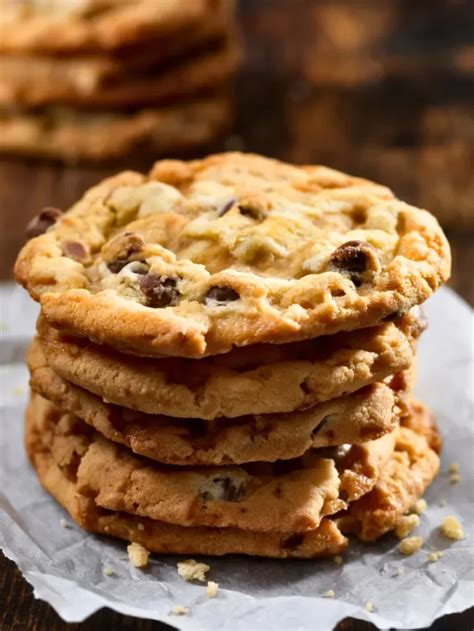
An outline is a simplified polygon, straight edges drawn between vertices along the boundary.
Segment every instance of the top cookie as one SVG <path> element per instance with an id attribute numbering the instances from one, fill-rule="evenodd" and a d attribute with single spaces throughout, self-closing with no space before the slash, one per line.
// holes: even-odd
<path id="1" fill-rule="evenodd" d="M 0 0 L 0 52 L 25 51 L 71 52 L 99 49 L 112 50 L 144 40 L 161 37 L 182 29 L 191 29 L 204 20 L 211 13 L 219 9 L 222 3 L 229 4 L 233 0 L 152 0 Z"/>
<path id="2" fill-rule="evenodd" d="M 50 226 L 46 233 L 29 241 L 20 253 L 15 269 L 16 278 L 41 302 L 45 319 L 57 328 L 127 352 L 148 356 L 172 355 L 197 358 L 229 351 L 233 347 L 265 342 L 282 343 L 369 326 L 398 317 L 429 297 L 450 274 L 449 244 L 433 215 L 397 200 L 387 188 L 319 166 L 296 167 L 255 155 L 228 153 L 190 162 L 158 161 L 148 176 L 126 171 L 94 187 L 62 217 L 53 208 L 43 212 L 32 228 L 38 232 Z"/>

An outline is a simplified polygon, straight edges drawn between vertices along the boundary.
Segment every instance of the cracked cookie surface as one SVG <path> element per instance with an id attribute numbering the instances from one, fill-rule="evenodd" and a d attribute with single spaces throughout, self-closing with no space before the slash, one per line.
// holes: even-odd
<path id="1" fill-rule="evenodd" d="M 171 355 L 197 358 L 260 342 L 284 343 L 369 326 L 400 317 L 429 297 L 450 275 L 450 250 L 442 231 L 433 215 L 397 200 L 387 188 L 322 167 L 296 167 L 250 154 L 227 153 L 189 162 L 167 160 L 156 163 L 148 176 L 127 171 L 94 187 L 44 234 L 30 241 L 21 251 L 15 267 L 16 277 L 40 303 L 46 320 L 58 328 L 130 353 L 153 356 Z"/>

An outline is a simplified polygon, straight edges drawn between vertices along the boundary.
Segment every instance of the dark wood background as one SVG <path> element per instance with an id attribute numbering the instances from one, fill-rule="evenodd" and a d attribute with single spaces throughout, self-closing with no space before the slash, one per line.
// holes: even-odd
<path id="1" fill-rule="evenodd" d="M 241 14 L 247 57 L 237 82 L 238 117 L 232 135 L 208 150 L 237 149 L 255 151 L 294 162 L 322 163 L 386 183 L 405 201 L 426 206 L 442 219 L 453 249 L 453 274 L 449 285 L 474 305 L 474 75 L 474 3 L 470 0 L 243 0 Z M 0 158 L 0 278 L 9 280 L 15 256 L 24 239 L 24 227 L 29 218 L 46 204 L 66 208 L 89 186 L 124 166 L 146 169 L 151 157 L 136 155 L 129 158 L 126 165 L 72 166 Z M 33 599 L 32 592 L 12 562 L 0 557 L 0 631 L 43 631 L 70 629 L 163 630 L 171 627 L 149 621 L 139 621 L 103 609 L 81 625 L 65 625 L 47 604 Z M 436 621 L 431 630 L 473 631 L 474 609 Z M 367 623 L 347 619 L 338 625 L 338 631 L 359 631 L 375 628 Z"/>

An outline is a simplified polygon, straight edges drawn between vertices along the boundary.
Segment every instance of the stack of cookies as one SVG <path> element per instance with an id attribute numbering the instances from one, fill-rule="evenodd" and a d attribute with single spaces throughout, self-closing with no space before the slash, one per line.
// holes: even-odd
<path id="1" fill-rule="evenodd" d="M 230 124 L 232 109 L 228 83 L 238 64 L 239 53 L 233 17 L 233 0 L 22 0 L 0 0 L 0 152 L 42 156 L 68 161 L 118 158 L 132 151 L 163 153 L 190 150 L 214 140 Z"/>
<path id="2" fill-rule="evenodd" d="M 336 554 L 345 549 L 349 532 L 370 542 L 394 528 L 438 472 L 440 439 L 428 409 L 413 399 L 417 341 L 425 325 L 419 306 L 449 277 L 450 248 L 436 220 L 428 213 L 397 200 L 387 188 L 319 166 L 296 167 L 254 155 L 228 153 L 190 162 L 158 161 L 148 175 L 126 171 L 95 186 L 68 212 L 47 208 L 29 225 L 33 238 L 23 247 L 16 264 L 16 278 L 41 305 L 36 337 L 28 353 L 32 395 L 26 418 L 26 449 L 43 485 L 83 528 L 138 543 L 155 552 L 220 555 L 234 553 L 276 557 L 311 557 Z"/>

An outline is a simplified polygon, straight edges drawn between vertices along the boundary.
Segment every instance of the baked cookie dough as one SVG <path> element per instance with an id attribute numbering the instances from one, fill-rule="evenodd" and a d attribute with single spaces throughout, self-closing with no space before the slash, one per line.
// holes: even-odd
<path id="1" fill-rule="evenodd" d="M 108 439 L 127 447 L 137 454 L 165 463 L 179 465 L 218 465 L 262 461 L 270 462 L 299 457 L 312 448 L 364 443 L 378 438 L 394 430 L 400 414 L 394 412 L 394 403 L 401 397 L 385 384 L 374 384 L 348 396 L 338 398 L 302 411 L 284 414 L 250 415 L 229 420 L 222 418 L 211 421 L 203 421 L 197 418 L 183 419 L 146 414 L 104 402 L 100 398 L 60 377 L 46 363 L 38 345 L 34 343 L 29 352 L 28 359 L 31 375 L 30 383 L 32 390 L 50 401 L 58 408 L 80 418 Z"/>
<path id="2" fill-rule="evenodd" d="M 312 450 L 299 459 L 274 463 L 254 463 L 237 466 L 207 467 L 182 467 L 168 466 L 134 455 L 127 449 L 105 439 L 76 417 L 63 413 L 39 395 L 33 395 L 27 414 L 27 443 L 32 432 L 39 432 L 57 464 L 69 478 L 76 481 L 78 492 L 94 498 L 98 506 L 109 510 L 122 511 L 151 519 L 184 526 L 230 527 L 253 531 L 302 532 L 317 528 L 322 518 L 336 513 L 372 489 L 393 451 L 397 431 L 392 432 L 375 441 L 356 446 L 346 446 L 322 451 Z"/>
<path id="3" fill-rule="evenodd" d="M 398 200 L 384 187 L 322 167 L 308 166 L 296 167 L 252 154 L 226 153 L 191 162 L 165 160 L 156 163 L 148 176 L 128 171 L 108 179 L 92 189 L 45 233 L 29 242 L 20 253 L 15 268 L 16 277 L 41 304 L 46 320 L 57 328 L 130 353 L 153 356 L 170 355 L 198 358 L 261 342 L 282 343 L 371 326 L 400 317 L 429 297 L 450 275 L 450 249 L 445 237 L 434 216 Z"/>
<path id="4" fill-rule="evenodd" d="M 38 325 L 38 339 L 34 348 L 40 346 L 49 366 L 65 379 L 99 396 L 106 401 L 151 414 L 162 414 L 173 417 L 211 419 L 296 411 L 353 392 L 367 385 L 381 381 L 410 367 L 415 360 L 415 343 L 424 325 L 416 314 L 410 314 L 396 323 L 386 323 L 375 327 L 283 345 L 261 345 L 238 348 L 226 354 L 205 358 L 199 361 L 181 358 L 133 358 L 80 338 L 63 335 L 40 318 Z"/>
<path id="5" fill-rule="evenodd" d="M 421 497 L 438 472 L 440 465 L 439 452 L 441 445 L 441 439 L 430 412 L 424 405 L 414 401 L 411 407 L 411 414 L 400 429 L 397 438 L 393 455 L 383 470 L 381 475 L 374 488 L 366 495 L 350 505 L 346 515 L 337 521 L 343 533 L 354 533 L 363 541 L 372 541 L 395 528 L 400 519 L 417 499 Z"/>

